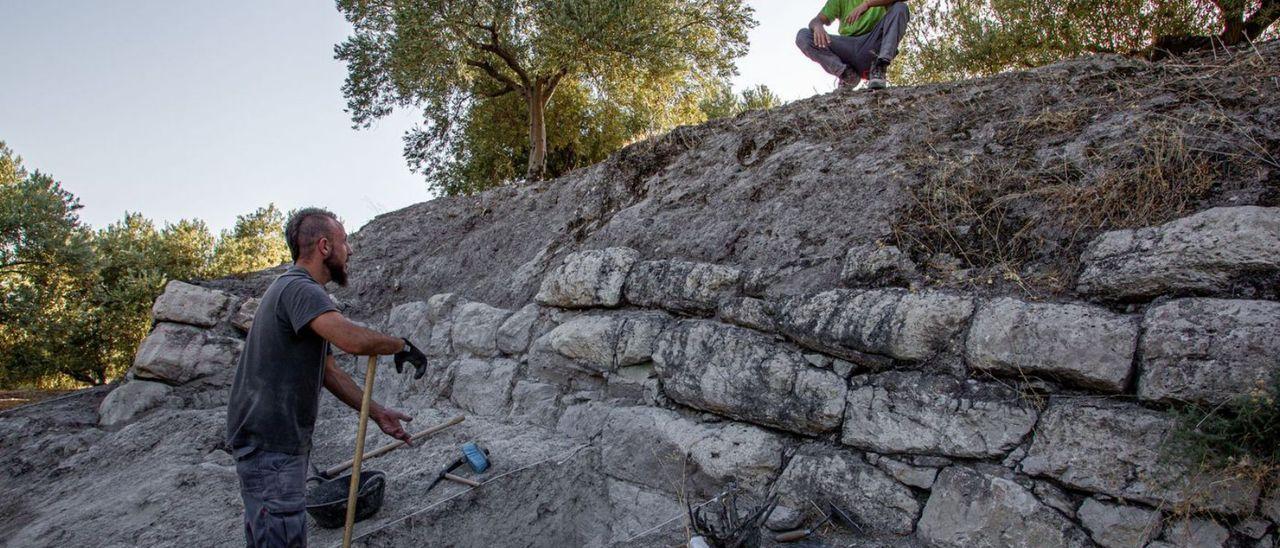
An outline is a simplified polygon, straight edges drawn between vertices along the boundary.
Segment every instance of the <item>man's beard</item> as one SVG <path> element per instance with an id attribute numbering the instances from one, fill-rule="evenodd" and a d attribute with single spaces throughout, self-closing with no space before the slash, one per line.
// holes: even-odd
<path id="1" fill-rule="evenodd" d="M 348 277 L 345 264 L 339 264 L 333 255 L 325 258 L 324 263 L 328 270 L 331 280 L 344 288 L 348 282 Z"/>

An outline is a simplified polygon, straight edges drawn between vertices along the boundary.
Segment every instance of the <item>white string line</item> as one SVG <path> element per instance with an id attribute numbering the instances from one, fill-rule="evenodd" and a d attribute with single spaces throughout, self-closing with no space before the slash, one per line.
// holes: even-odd
<path id="1" fill-rule="evenodd" d="M 503 478 L 562 457 L 555 465 L 562 465 L 570 460 L 581 450 L 591 446 L 591 444 L 581 444 L 564 453 L 552 456 L 517 469 L 512 470 L 490 478 L 482 482 L 480 486 L 487 485 Z M 353 542 L 400 523 L 430 510 L 438 506 L 478 489 L 480 487 L 471 487 L 383 525 L 377 528 L 354 537 Z M 341 542 L 334 545 L 341 546 Z"/>
<path id="2" fill-rule="evenodd" d="M 641 532 L 621 542 L 624 544 L 645 536 L 681 518 L 685 517 L 685 513 L 684 512 L 651 528 Z M 723 492 L 691 508 L 695 509 L 699 509 L 718 500 L 727 494 L 727 492 Z"/>

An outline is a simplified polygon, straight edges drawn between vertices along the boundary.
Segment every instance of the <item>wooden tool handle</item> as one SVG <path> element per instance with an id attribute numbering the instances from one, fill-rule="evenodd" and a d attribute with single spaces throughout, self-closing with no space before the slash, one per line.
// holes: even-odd
<path id="1" fill-rule="evenodd" d="M 377 363 L 377 355 L 369 356 L 360 412 L 355 451 L 352 467 L 352 472 L 347 503 L 347 508 L 342 548 L 349 548 L 350 544 L 356 510 L 357 497 L 360 481 L 360 476 L 366 430 Z"/>
<path id="2" fill-rule="evenodd" d="M 412 435 L 411 440 L 415 443 L 431 435 L 450 427 L 457 425 L 465 420 L 465 416 L 459 415 L 444 423 L 432 427 Z M 365 460 L 376 458 L 406 445 L 404 441 L 398 441 L 381 447 L 363 456 Z M 323 471 L 322 476 L 327 478 L 331 478 L 354 465 L 354 459 L 352 459 Z"/>
<path id="3" fill-rule="evenodd" d="M 452 481 L 473 487 L 478 487 L 482 484 L 480 482 L 467 478 L 459 476 L 449 473 L 444 473 L 443 477 Z"/>
<path id="4" fill-rule="evenodd" d="M 799 529 L 778 534 L 773 538 L 777 542 L 791 542 L 805 538 L 812 534 L 812 529 Z"/>

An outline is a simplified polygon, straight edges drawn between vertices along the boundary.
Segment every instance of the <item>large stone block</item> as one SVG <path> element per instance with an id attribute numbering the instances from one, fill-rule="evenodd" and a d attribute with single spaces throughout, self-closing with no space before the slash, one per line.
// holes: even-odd
<path id="1" fill-rule="evenodd" d="M 834 430 L 840 423 L 846 389 L 844 380 L 831 371 L 813 367 L 798 353 L 777 345 L 769 338 L 752 331 L 704 320 L 682 321 L 662 332 L 654 355 L 655 366 L 665 394 L 673 400 L 689 406 L 750 422 L 806 434 L 815 434 Z"/>
<path id="2" fill-rule="evenodd" d="M 1153 307 L 1146 313 L 1141 350 L 1141 371 L 1138 382 L 1138 396 L 1145 400 L 1168 401 L 1190 401 L 1213 405 L 1261 390 L 1280 368 L 1280 303 L 1267 301 L 1211 299 L 1180 299 Z"/>
<path id="3" fill-rule="evenodd" d="M 611 543 L 620 543 L 647 531 L 655 525 L 683 515 L 685 507 L 676 496 L 667 493 L 655 491 L 629 482 L 606 478 L 605 483 L 611 518 L 610 523 Z"/>
<path id="4" fill-rule="evenodd" d="M 917 372 L 889 372 L 884 374 L 855 377 L 849 392 L 841 441 L 845 444 L 882 453 L 907 453 L 969 457 L 996 457 L 1005 454 L 1018 444 L 1035 425 L 1037 413 L 1033 406 L 1021 400 L 1017 392 L 1000 384 L 967 381 L 944 375 L 929 375 Z"/>
<path id="5" fill-rule="evenodd" d="M 516 382 L 512 391 L 512 405 L 511 416 L 520 421 L 551 428 L 556 426 L 557 416 L 559 411 L 556 404 L 559 394 L 557 385 L 520 380 Z"/>
<path id="6" fill-rule="evenodd" d="M 423 301 L 414 301 L 396 306 L 389 313 L 387 325 L 387 329 L 391 334 L 407 338 L 422 350 L 426 349 L 431 341 L 432 324 L 429 315 L 429 305 Z"/>
<path id="7" fill-rule="evenodd" d="M 1033 304 L 1007 298 L 986 302 L 975 314 L 966 343 L 966 357 L 971 368 L 1013 374 L 1041 374 L 1082 386 L 1112 392 L 1123 392 L 1130 377 L 1134 352 L 1138 336 L 1138 325 L 1133 319 L 1094 307 L 1065 304 Z"/>
<path id="8" fill-rule="evenodd" d="M 702 496 L 711 496 L 732 480 L 747 488 L 764 490 L 781 468 L 783 443 L 779 436 L 752 426 L 736 424 L 728 425 L 698 422 L 669 410 L 642 406 L 610 409 L 603 424 L 601 440 L 603 461 L 609 465 L 609 473 L 615 477 L 669 493 L 677 493 L 690 490 Z"/>
<path id="9" fill-rule="evenodd" d="M 737 293 L 742 272 L 735 268 L 712 264 L 672 260 L 638 262 L 632 269 L 626 281 L 626 300 L 638 306 L 658 307 L 677 312 L 700 315 L 705 315 L 713 313 L 721 299 Z"/>
<path id="10" fill-rule="evenodd" d="M 507 318 L 513 313 L 509 310 L 498 308 L 480 302 L 468 302 L 458 306 L 454 314 L 452 332 L 453 350 L 464 352 L 483 357 L 493 357 L 498 355 L 497 336 L 498 329 Z"/>
<path id="11" fill-rule="evenodd" d="M 781 331 L 801 344 L 858 362 L 866 362 L 864 354 L 875 354 L 903 360 L 922 360 L 933 355 L 961 330 L 975 308 L 972 299 L 935 292 L 912 293 L 900 288 L 868 291 L 834 290 L 814 295 L 789 299 L 779 310 L 778 319 Z"/>
<path id="12" fill-rule="evenodd" d="M 1038 500 L 1031 490 L 1017 482 L 1007 470 L 998 467 L 980 465 L 976 467 L 952 466 L 944 469 L 937 478 L 918 524 L 918 536 L 931 546 L 960 548 L 983 547 L 1037 548 L 1046 547 L 1087 547 L 1092 545 L 1084 533 L 1063 515 Z"/>
<path id="13" fill-rule="evenodd" d="M 1162 456 L 1173 424 L 1171 418 L 1161 413 L 1129 404 L 1083 399 L 1054 399 L 1041 417 L 1032 444 L 1020 466 L 1024 473 L 1054 478 L 1070 487 L 1150 504 L 1188 505 L 1193 508 L 1227 514 L 1245 514 L 1252 511 L 1260 491 L 1258 483 L 1241 478 L 1216 477 L 1212 474 L 1197 473 Z"/>
<path id="14" fill-rule="evenodd" d="M 1159 535 L 1162 526 L 1160 512 L 1134 506 L 1115 504 L 1100 501 L 1094 498 L 1089 498 L 1081 505 L 1077 514 L 1081 523 L 1089 532 L 1094 542 L 1106 548 L 1121 548 L 1142 547 Z"/>
<path id="15" fill-rule="evenodd" d="M 514 376 L 517 372 L 518 364 L 512 360 L 500 359 L 490 361 L 475 359 L 463 359 L 455 364 L 452 388 L 452 400 L 461 407 L 478 415 L 494 416 L 502 413 L 510 401 Z"/>
<path id="16" fill-rule="evenodd" d="M 1076 287 L 1081 293 L 1114 299 L 1146 298 L 1172 292 L 1214 293 L 1227 291 L 1243 279 L 1280 271 L 1280 208 L 1245 206 L 1215 208 L 1156 227 L 1108 232 L 1096 237 L 1082 257 L 1084 267 Z"/>
<path id="17" fill-rule="evenodd" d="M 803 448 L 791 459 L 777 484 L 780 505 L 800 509 L 811 508 L 809 502 L 818 492 L 831 499 L 833 503 L 850 514 L 853 519 L 874 531 L 903 535 L 911 534 L 921 507 L 909 488 L 893 480 L 888 474 L 865 462 L 855 452 L 815 444 Z"/>
<path id="18" fill-rule="evenodd" d="M 530 303 L 513 314 L 499 327 L 497 334 L 497 345 L 499 350 L 507 354 L 517 354 L 526 352 L 530 342 L 534 325 L 540 317 L 540 309 L 538 305 Z"/>
<path id="19" fill-rule="evenodd" d="M 240 305 L 232 316 L 231 323 L 234 327 L 245 333 L 251 330 L 256 313 L 261 303 L 261 299 L 255 298 L 250 298 Z"/>
<path id="20" fill-rule="evenodd" d="M 446 293 L 434 295 L 428 299 L 426 313 L 431 325 L 429 340 L 426 344 L 425 348 L 421 348 L 428 357 L 443 358 L 449 356 L 455 352 L 452 344 L 452 331 L 456 308 L 462 301 L 456 294 Z"/>
<path id="21" fill-rule="evenodd" d="M 916 266 L 897 246 L 882 246 L 875 244 L 864 244 L 850 248 L 844 258 L 840 277 L 844 284 L 852 286 L 867 284 L 880 286 L 906 284 L 918 276 Z"/>
<path id="22" fill-rule="evenodd" d="M 230 369 L 236 362 L 239 347 L 224 337 L 210 337 L 205 330 L 188 325 L 164 322 L 156 325 L 155 329 L 143 340 L 135 357 L 132 369 L 134 376 L 141 379 L 150 379 L 176 385 L 185 383 L 199 377 Z"/>
<path id="23" fill-rule="evenodd" d="M 731 324 L 767 332 L 777 332 L 777 325 L 774 319 L 773 305 L 765 300 L 749 297 L 729 298 L 721 303 L 718 313 L 719 318 L 723 321 Z"/>
<path id="24" fill-rule="evenodd" d="M 629 272 L 639 256 L 638 252 L 629 248 L 616 247 L 600 250 L 590 250 L 573 253 L 567 256 L 562 263 L 544 277 L 535 300 L 541 304 L 567 308 L 576 308 L 597 306 L 614 307 L 621 303 L 623 286 Z"/>
<path id="25" fill-rule="evenodd" d="M 171 386 L 161 383 L 135 379 L 124 383 L 113 390 L 104 398 L 99 407 L 99 426 L 110 427 L 127 422 L 144 412 L 161 405 L 172 390 Z"/>
<path id="26" fill-rule="evenodd" d="M 167 284 L 164 293 L 153 303 L 152 316 L 157 322 L 174 322 L 210 328 L 226 318 L 232 300 L 231 295 L 221 291 L 209 289 L 174 280 Z"/>
<path id="27" fill-rule="evenodd" d="M 614 371 L 618 368 L 650 361 L 658 335 L 669 320 L 667 316 L 659 314 L 584 315 L 570 320 L 558 326 L 546 335 L 552 349 L 564 357 L 574 360 L 598 372 Z"/>

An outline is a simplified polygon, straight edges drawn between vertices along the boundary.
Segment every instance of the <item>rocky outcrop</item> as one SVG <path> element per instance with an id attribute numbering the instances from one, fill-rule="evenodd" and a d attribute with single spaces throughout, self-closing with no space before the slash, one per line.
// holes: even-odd
<path id="1" fill-rule="evenodd" d="M 843 379 L 828 370 L 813 367 L 798 353 L 775 344 L 772 340 L 751 331 L 707 321 L 680 321 L 660 336 L 654 358 L 656 369 L 666 395 L 679 403 L 746 421 L 805 434 L 816 434 L 836 429 L 840 423 L 846 389 Z"/>
<path id="2" fill-rule="evenodd" d="M 1280 208 L 1244 206 L 1215 208 L 1156 227 L 1108 232 L 1097 237 L 1082 258 L 1084 265 L 1077 288 L 1081 293 L 1111 299 L 1151 298 L 1164 293 L 1225 293 L 1240 284 L 1249 282 L 1246 278 L 1280 272 Z"/>
<path id="3" fill-rule="evenodd" d="M 1280 372 L 1280 303 L 1268 301 L 1209 299 L 1182 299 L 1151 307 L 1144 318 L 1144 334 L 1141 347 L 1141 374 L 1138 381 L 1138 395 L 1141 399 L 1155 401 L 1188 401 L 1214 405 L 1263 390 L 1272 377 Z"/>
<path id="4" fill-rule="evenodd" d="M 173 389 L 164 383 L 136 380 L 124 384 L 117 389 L 110 392 L 100 405 L 98 424 L 105 427 L 115 426 L 132 420 L 142 413 L 161 405 Z"/>
<path id="5" fill-rule="evenodd" d="M 897 246 L 884 246 L 873 244 L 864 244 L 850 248 L 844 257 L 840 278 L 843 283 L 850 286 L 855 286 L 872 283 L 886 285 L 907 284 L 919 276 L 915 264 Z"/>
<path id="6" fill-rule="evenodd" d="M 131 370 L 136 378 L 153 380 L 173 384 L 183 384 L 199 377 L 219 375 L 228 380 L 243 343 L 237 339 L 213 335 L 202 329 L 192 326 L 165 322 L 158 324 L 140 346 Z"/>
<path id="7" fill-rule="evenodd" d="M 859 458 L 855 453 L 816 444 L 805 447 L 791 460 L 778 483 L 779 503 L 792 508 L 811 509 L 809 501 L 812 493 L 824 493 L 839 507 L 850 514 L 852 518 L 872 529 L 898 535 L 911 534 L 920 511 L 920 506 L 910 489 L 893 480 L 890 476 Z"/>
<path id="8" fill-rule="evenodd" d="M 983 304 L 975 315 L 966 344 L 966 358 L 970 367 L 1012 376 L 1043 375 L 1068 383 L 1109 392 L 1122 392 L 1129 381 L 1138 334 L 1138 325 L 1130 318 L 1098 308 L 1075 305 L 1035 304 L 1004 298 Z"/>
<path id="9" fill-rule="evenodd" d="M 629 274 L 626 284 L 626 300 L 635 305 L 665 309 L 675 312 L 696 315 L 709 315 L 715 311 L 720 300 L 736 293 L 742 275 L 738 269 L 720 265 L 682 261 L 665 260 L 661 261 L 642 261 L 636 264 Z"/>
<path id="10" fill-rule="evenodd" d="M 1138 546 L 1145 546 L 1159 534 L 1162 526 L 1159 512 L 1135 506 L 1116 504 L 1100 501 L 1094 498 L 1089 498 L 1079 507 L 1078 516 L 1085 529 L 1089 532 L 1093 541 L 1106 548 L 1124 548 Z"/>
<path id="11" fill-rule="evenodd" d="M 231 295 L 221 291 L 208 289 L 178 281 L 171 281 L 166 285 L 166 289 L 152 306 L 152 317 L 158 322 L 173 322 L 202 327 L 211 327 L 224 320 L 232 301 Z"/>
<path id="12" fill-rule="evenodd" d="M 1085 534 L 1067 518 L 1038 500 L 1029 488 L 1017 482 L 1007 470 L 989 466 L 977 467 L 952 466 L 941 471 L 919 521 L 919 537 L 932 546 L 962 548 L 977 546 L 993 546 L 1035 548 L 1051 546 L 1062 547 L 1086 547 L 1091 545 Z"/>

